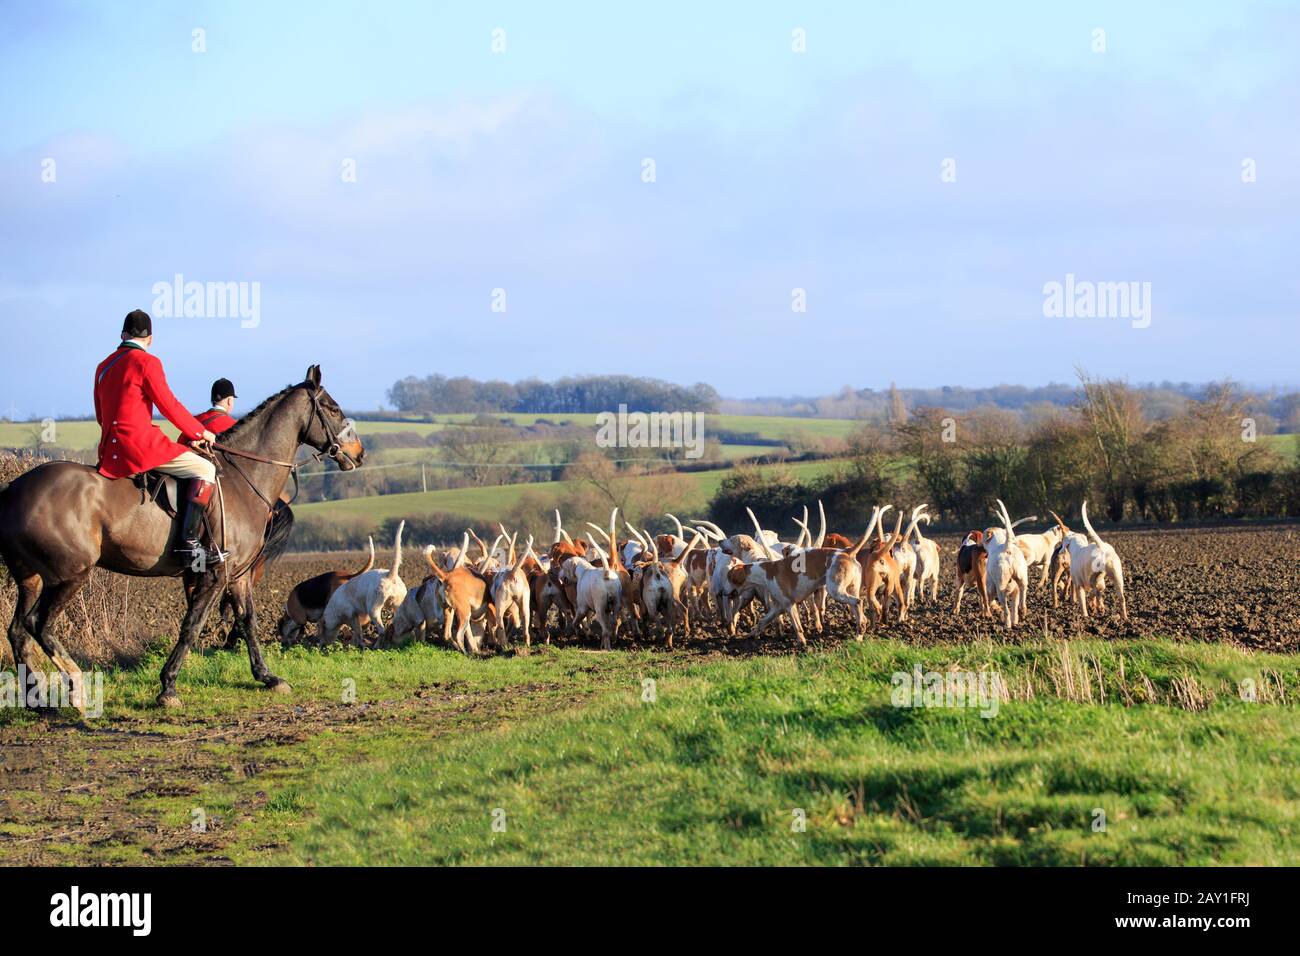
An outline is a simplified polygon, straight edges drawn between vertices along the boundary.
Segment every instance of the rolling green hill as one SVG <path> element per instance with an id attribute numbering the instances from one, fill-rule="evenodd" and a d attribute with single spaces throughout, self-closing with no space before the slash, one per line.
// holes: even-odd
<path id="1" fill-rule="evenodd" d="M 541 499 L 543 511 L 553 508 L 563 495 L 573 488 L 570 481 L 548 481 L 474 488 L 464 488 L 373 496 L 294 505 L 295 515 L 304 520 L 333 520 L 363 518 L 377 524 L 388 518 L 410 518 L 422 514 L 443 513 L 459 515 L 477 520 L 496 520 L 528 493 Z M 701 511 L 730 472 L 726 469 L 688 474 L 683 477 L 693 485 L 693 493 L 686 503 Z M 806 478 L 824 474 L 837 466 L 834 461 L 816 461 L 769 467 L 788 467 L 797 477 Z"/>

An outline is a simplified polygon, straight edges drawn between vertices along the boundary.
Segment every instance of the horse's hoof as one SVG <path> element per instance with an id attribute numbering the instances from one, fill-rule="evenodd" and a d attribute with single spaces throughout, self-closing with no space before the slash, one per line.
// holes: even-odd
<path id="1" fill-rule="evenodd" d="M 292 692 L 291 685 L 286 681 L 282 679 L 277 679 L 274 683 L 267 685 L 269 690 L 275 693 L 284 694 L 288 694 Z"/>
<path id="2" fill-rule="evenodd" d="M 180 697 L 174 693 L 160 693 L 157 699 L 158 706 L 170 709 L 174 709 L 182 707 L 182 702 Z"/>

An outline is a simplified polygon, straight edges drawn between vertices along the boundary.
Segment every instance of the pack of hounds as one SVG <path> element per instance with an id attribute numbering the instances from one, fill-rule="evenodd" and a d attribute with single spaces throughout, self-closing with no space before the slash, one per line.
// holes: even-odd
<path id="1" fill-rule="evenodd" d="M 417 587 L 408 589 L 399 574 L 405 521 L 398 525 L 391 568 L 376 569 L 373 538 L 368 563 L 354 571 L 329 571 L 299 583 L 288 597 L 278 632 L 285 645 L 304 639 L 308 625 L 315 625 L 319 647 L 333 645 L 346 625 L 355 648 L 372 646 L 364 636 L 367 624 L 374 628 L 376 648 L 429 638 L 441 631 L 442 640 L 470 656 L 508 648 L 516 637 L 529 647 L 535 634 L 549 644 L 553 634 L 598 642 L 607 651 L 629 627 L 638 638 L 672 647 L 675 635 L 691 639 L 694 627 L 707 619 L 733 638 L 742 620 L 749 620 L 749 638 L 759 638 L 772 624 L 791 627 L 801 646 L 806 646 L 805 618 L 818 634 L 824 633 L 828 599 L 848 608 L 858 641 L 864 639 L 870 611 L 878 628 L 891 618 L 905 622 L 914 606 L 937 605 L 942 556 L 938 545 L 921 532 L 931 519 L 924 504 L 913 507 L 906 529 L 899 511 L 891 532 L 883 527 L 889 505 L 874 507 L 865 531 L 856 539 L 828 532 L 825 511 L 819 501 L 820 529 L 814 537 L 805 506 L 795 542 L 782 541 L 747 509 L 755 533 L 727 534 L 713 522 L 690 518 L 686 524 L 668 514 L 677 532 L 653 535 L 624 521 L 625 537 L 617 534 L 618 509 L 612 510 L 607 528 L 588 522 L 588 537 L 571 538 L 556 510 L 552 545 L 538 554 L 531 536 L 522 544 L 502 526 L 490 547 L 469 528 L 458 547 L 422 549 L 428 573 Z M 965 590 L 974 588 L 985 617 L 999 616 L 1007 629 L 1018 627 L 1028 608 L 1031 575 L 1037 574 L 1040 589 L 1049 585 L 1054 607 L 1063 597 L 1084 615 L 1106 613 L 1106 590 L 1113 589 L 1121 617 L 1128 620 L 1122 563 L 1114 548 L 1101 540 L 1089 521 L 1086 500 L 1079 511 L 1085 532 L 1073 532 L 1054 511 L 1055 525 L 1040 533 L 1017 532 L 1016 528 L 1036 515 L 1012 521 L 1000 498 L 995 513 L 1001 524 L 968 532 L 956 552 L 954 614 L 959 614 Z"/>

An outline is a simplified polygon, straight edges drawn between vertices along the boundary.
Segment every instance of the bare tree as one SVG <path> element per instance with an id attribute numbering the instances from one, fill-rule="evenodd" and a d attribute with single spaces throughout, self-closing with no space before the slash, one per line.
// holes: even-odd
<path id="1" fill-rule="evenodd" d="M 1098 459 L 1107 512 L 1112 521 L 1122 520 L 1127 491 L 1136 473 L 1135 459 L 1139 444 L 1148 429 L 1138 396 L 1122 382 L 1092 379 L 1082 368 L 1075 367 L 1083 390 L 1080 410 L 1089 428 Z"/>
<path id="2" fill-rule="evenodd" d="M 507 483 L 517 479 L 519 469 L 508 467 L 518 448 L 516 433 L 513 429 L 498 422 L 467 425 L 450 425 L 439 434 L 439 443 L 444 449 L 448 460 L 461 466 L 461 472 L 470 483 L 476 486 Z"/>

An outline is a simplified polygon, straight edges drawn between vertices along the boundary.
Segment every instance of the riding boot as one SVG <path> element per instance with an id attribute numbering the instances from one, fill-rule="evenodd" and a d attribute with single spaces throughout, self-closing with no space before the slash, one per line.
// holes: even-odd
<path id="1" fill-rule="evenodd" d="M 212 496 L 214 484 L 205 480 L 196 478 L 190 480 L 181 534 L 182 547 L 178 548 L 177 552 L 186 552 L 195 557 L 201 556 L 201 567 L 222 563 L 225 559 L 225 555 L 217 549 L 207 549 L 201 541 L 202 520 Z"/>

